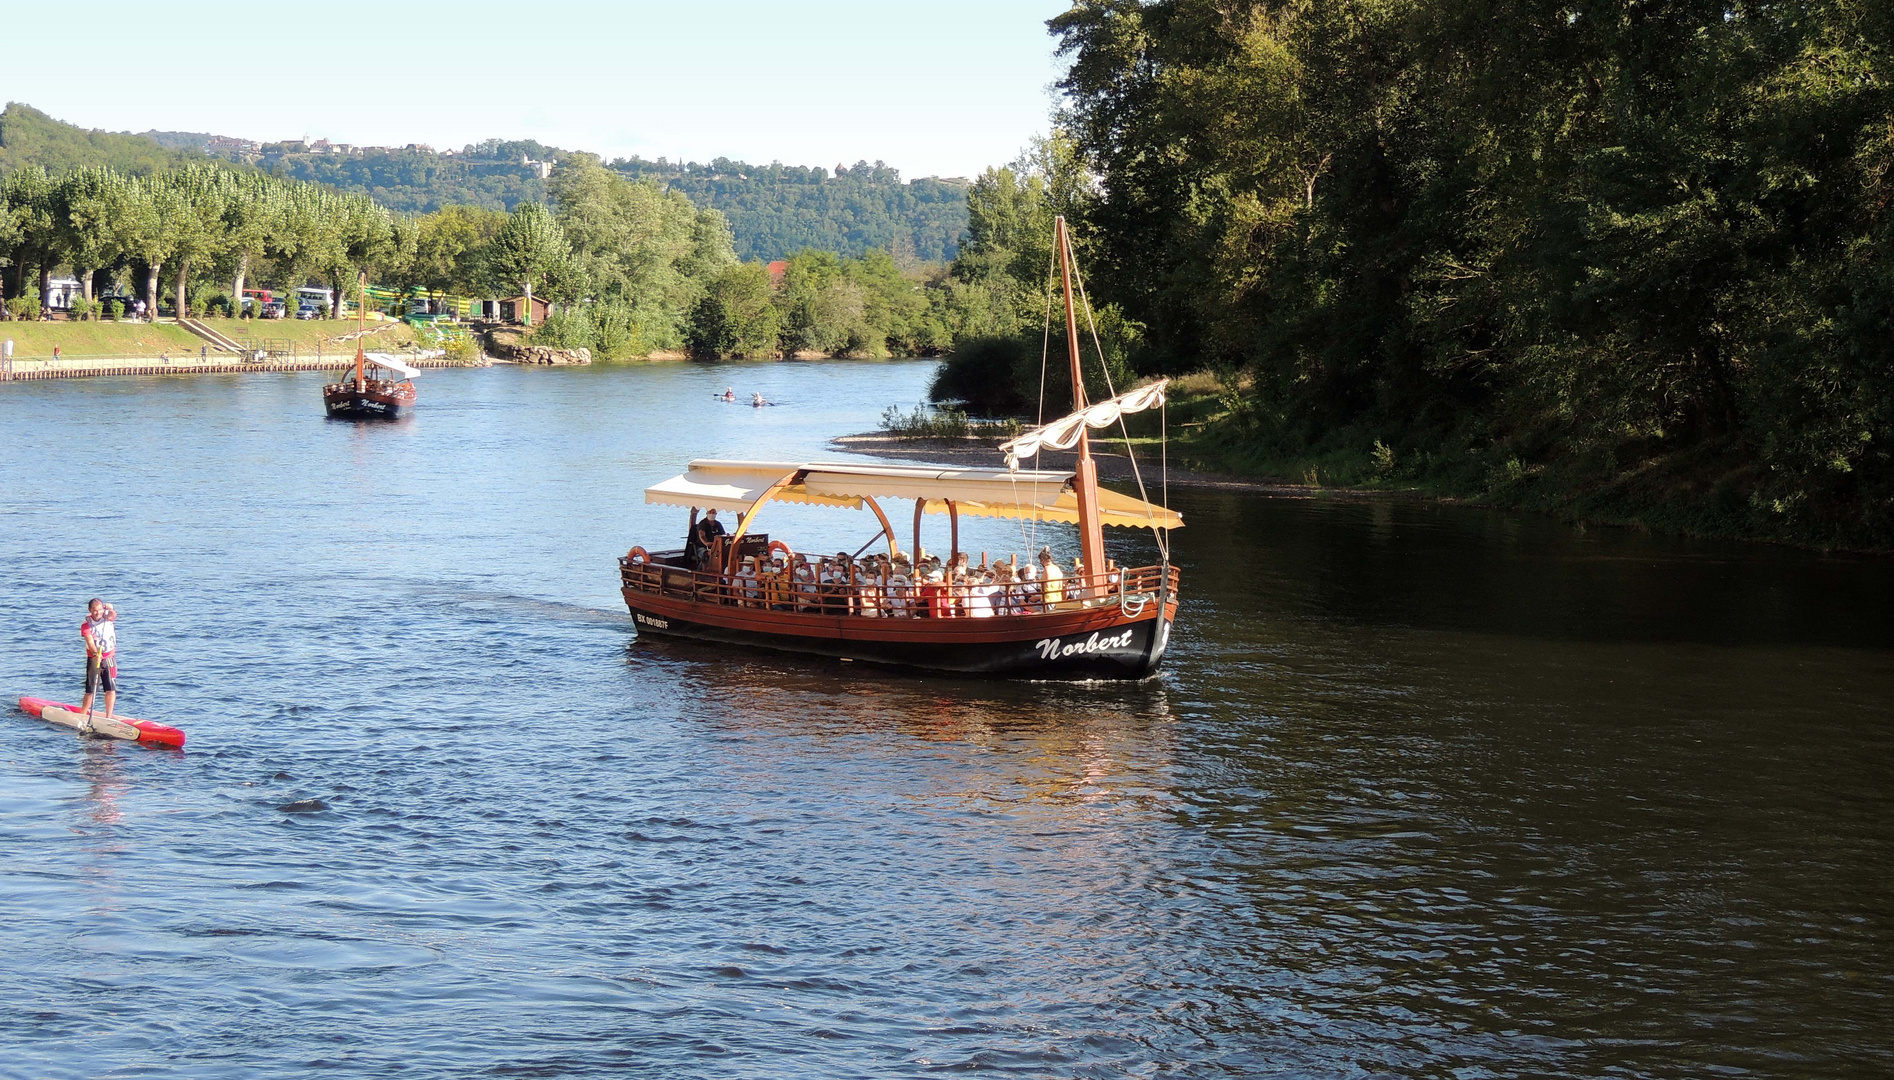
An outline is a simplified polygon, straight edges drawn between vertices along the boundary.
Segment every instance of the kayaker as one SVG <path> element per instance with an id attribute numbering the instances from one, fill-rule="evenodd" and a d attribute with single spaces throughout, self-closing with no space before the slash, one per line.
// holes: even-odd
<path id="1" fill-rule="evenodd" d="M 89 601 L 87 618 L 81 623 L 80 634 L 86 646 L 87 656 L 84 694 L 79 712 L 91 714 L 95 691 L 103 690 L 106 718 L 113 717 L 116 694 L 116 610 L 98 597 Z"/>

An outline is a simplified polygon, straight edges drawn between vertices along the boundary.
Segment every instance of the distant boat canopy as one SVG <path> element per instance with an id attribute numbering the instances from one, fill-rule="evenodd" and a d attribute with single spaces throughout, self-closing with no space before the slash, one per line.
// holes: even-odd
<path id="1" fill-rule="evenodd" d="M 894 498 L 921 500 L 926 514 L 947 514 L 952 501 L 959 515 L 1057 522 L 1076 524 L 1080 519 L 1073 472 L 839 463 L 801 463 L 706 460 L 692 460 L 686 472 L 645 490 L 647 504 L 750 513 L 765 502 L 776 501 L 861 509 L 865 499 Z M 1100 490 L 1100 524 L 1121 527 L 1175 529 L 1183 526 L 1182 516 L 1172 510 L 1108 490 Z"/>
<path id="2" fill-rule="evenodd" d="M 399 374 L 402 378 L 411 379 L 421 374 L 421 370 L 410 365 L 398 359 L 394 355 L 386 353 L 364 353 L 365 361 Z"/>

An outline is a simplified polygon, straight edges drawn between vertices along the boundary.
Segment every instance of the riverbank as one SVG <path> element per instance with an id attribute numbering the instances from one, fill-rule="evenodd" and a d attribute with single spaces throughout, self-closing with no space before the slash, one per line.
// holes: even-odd
<path id="1" fill-rule="evenodd" d="M 14 360 L 51 359 L 56 347 L 61 358 L 112 360 L 135 358 L 155 360 L 201 357 L 206 346 L 214 356 L 219 348 L 171 319 L 153 322 L 83 321 L 0 321 L 0 340 L 14 341 Z M 206 319 L 201 325 L 250 349 L 301 357 L 303 353 L 353 351 L 358 324 L 351 320 L 261 320 Z M 405 349 L 417 344 L 412 328 L 403 322 L 370 323 L 365 338 L 370 347 L 386 351 Z"/>
<path id="2" fill-rule="evenodd" d="M 353 358 L 353 352 L 331 351 L 321 355 L 271 357 L 263 360 L 250 360 L 231 353 L 173 357 L 72 358 L 15 360 L 9 365 L 0 364 L 0 382 L 133 375 L 238 374 L 334 370 Z M 440 350 L 401 354 L 404 362 L 418 368 L 486 366 L 491 362 L 482 359 L 470 362 L 447 359 Z"/>
<path id="3" fill-rule="evenodd" d="M 1249 477 L 1185 466 L 1173 460 L 1166 465 L 1155 447 L 1140 447 L 1135 470 L 1129 456 L 1101 445 L 1092 448 L 1101 480 L 1136 484 L 1140 478 L 1154 498 L 1164 484 L 1178 488 L 1307 497 L 1322 494 L 1348 498 L 1429 497 L 1419 491 L 1375 491 L 1363 489 L 1333 488 L 1278 479 Z M 1002 437 L 918 438 L 894 435 L 884 431 L 840 436 L 829 444 L 840 452 L 978 467 L 999 467 L 1005 463 L 998 449 Z M 1075 468 L 1076 453 L 1069 451 L 1045 450 L 1039 458 L 1041 468 L 1058 470 Z"/>
<path id="4" fill-rule="evenodd" d="M 1168 475 L 1168 487 L 1191 490 L 1246 492 L 1280 497 L 1375 501 L 1426 502 L 1541 514 L 1580 528 L 1599 527 L 1701 539 L 1737 540 L 1817 550 L 1886 556 L 1890 549 L 1832 543 L 1785 528 L 1761 528 L 1745 521 L 1746 504 L 1703 476 L 1707 468 L 1692 461 L 1654 461 L 1614 483 L 1560 488 L 1554 478 L 1500 473 L 1489 486 L 1458 477 L 1402 478 L 1397 458 L 1382 476 L 1373 471 L 1391 458 L 1332 453 L 1273 463 L 1273 472 L 1216 466 L 1243 458 L 1217 452 L 1218 442 L 1187 431 L 1170 448 L 1168 467 L 1156 441 L 1133 436 L 1146 493 L 1157 499 Z M 829 444 L 840 452 L 978 467 L 994 467 L 1004 463 L 998 447 L 1003 437 L 916 438 L 879 431 L 838 437 Z M 1098 440 L 1093 449 L 1101 479 L 1134 485 L 1139 476 L 1115 440 Z M 1069 469 L 1075 466 L 1075 453 L 1049 450 L 1042 453 L 1042 468 Z M 1327 477 L 1353 474 L 1361 483 L 1332 483 Z"/>

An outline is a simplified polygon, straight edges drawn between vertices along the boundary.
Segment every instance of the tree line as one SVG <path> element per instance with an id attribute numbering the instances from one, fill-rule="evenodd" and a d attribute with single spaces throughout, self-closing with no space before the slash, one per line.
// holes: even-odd
<path id="1" fill-rule="evenodd" d="M 1117 305 L 1127 324 L 1126 364 L 1150 373 L 1209 367 L 1224 376 L 1222 435 L 1231 451 L 1261 461 L 1351 454 L 1381 469 L 1520 501 L 1666 514 L 1683 527 L 1796 535 L 1840 544 L 1894 545 L 1894 39 L 1894 6 L 1846 0 L 1537 3 L 1477 0 L 1080 0 L 1049 24 L 1068 63 L 1061 117 L 1078 167 L 981 178 L 961 264 L 980 259 L 997 288 L 1039 279 L 1031 237 L 1009 242 L 1005 215 L 1036 200 L 1073 218 L 1097 299 Z"/>
<path id="2" fill-rule="evenodd" d="M 626 180 L 583 160 L 555 185 L 556 209 L 525 202 L 512 214 L 472 207 L 448 207 L 425 216 L 395 213 L 365 196 L 261 173 L 197 164 L 140 176 L 99 166 L 54 173 L 38 167 L 20 168 L 0 180 L 0 276 L 10 297 L 36 307 L 47 299 L 52 274 L 65 267 L 80 281 L 79 313 L 88 314 L 105 286 L 128 279 L 153 313 L 164 298 L 181 315 L 217 308 L 235 315 L 246 286 L 328 286 L 339 298 L 353 292 L 359 275 L 404 292 L 417 288 L 466 295 L 538 295 L 630 322 L 627 354 L 680 346 L 685 318 L 710 277 L 734 260 L 727 226 L 714 211 L 699 211 L 681 196 Z"/>
<path id="3" fill-rule="evenodd" d="M 731 223 L 737 252 L 742 259 L 773 260 L 807 249 L 828 251 L 858 259 L 875 250 L 889 251 L 902 266 L 949 261 L 955 256 L 966 225 L 966 182 L 930 177 L 904 181 L 898 171 L 878 161 L 837 166 L 833 173 L 819 167 L 751 164 L 721 157 L 706 164 L 651 161 L 634 157 L 611 161 L 611 168 L 635 179 L 656 179 L 702 206 L 720 209 Z"/>

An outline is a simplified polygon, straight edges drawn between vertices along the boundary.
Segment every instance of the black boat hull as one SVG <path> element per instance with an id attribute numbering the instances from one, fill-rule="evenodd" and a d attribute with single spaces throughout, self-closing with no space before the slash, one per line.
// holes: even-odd
<path id="1" fill-rule="evenodd" d="M 947 641 L 931 635 L 926 641 L 915 634 L 899 636 L 881 632 L 880 621 L 854 618 L 817 620 L 809 634 L 699 620 L 672 607 L 640 603 L 649 595 L 626 589 L 626 602 L 640 633 L 875 663 L 923 671 L 1036 680 L 1140 680 L 1156 674 L 1168 647 L 1171 622 L 1156 604 L 1148 617 L 1075 633 L 1058 634 L 1052 626 L 1000 628 L 1020 620 L 953 620 L 959 629 L 971 622 L 994 626 L 984 640 Z M 920 630 L 933 620 L 899 620 L 901 628 Z"/>
<path id="2" fill-rule="evenodd" d="M 333 419 L 366 420 L 395 420 L 406 414 L 407 409 L 399 403 L 380 400 L 364 395 L 351 394 L 336 396 L 325 401 L 326 415 Z"/>

